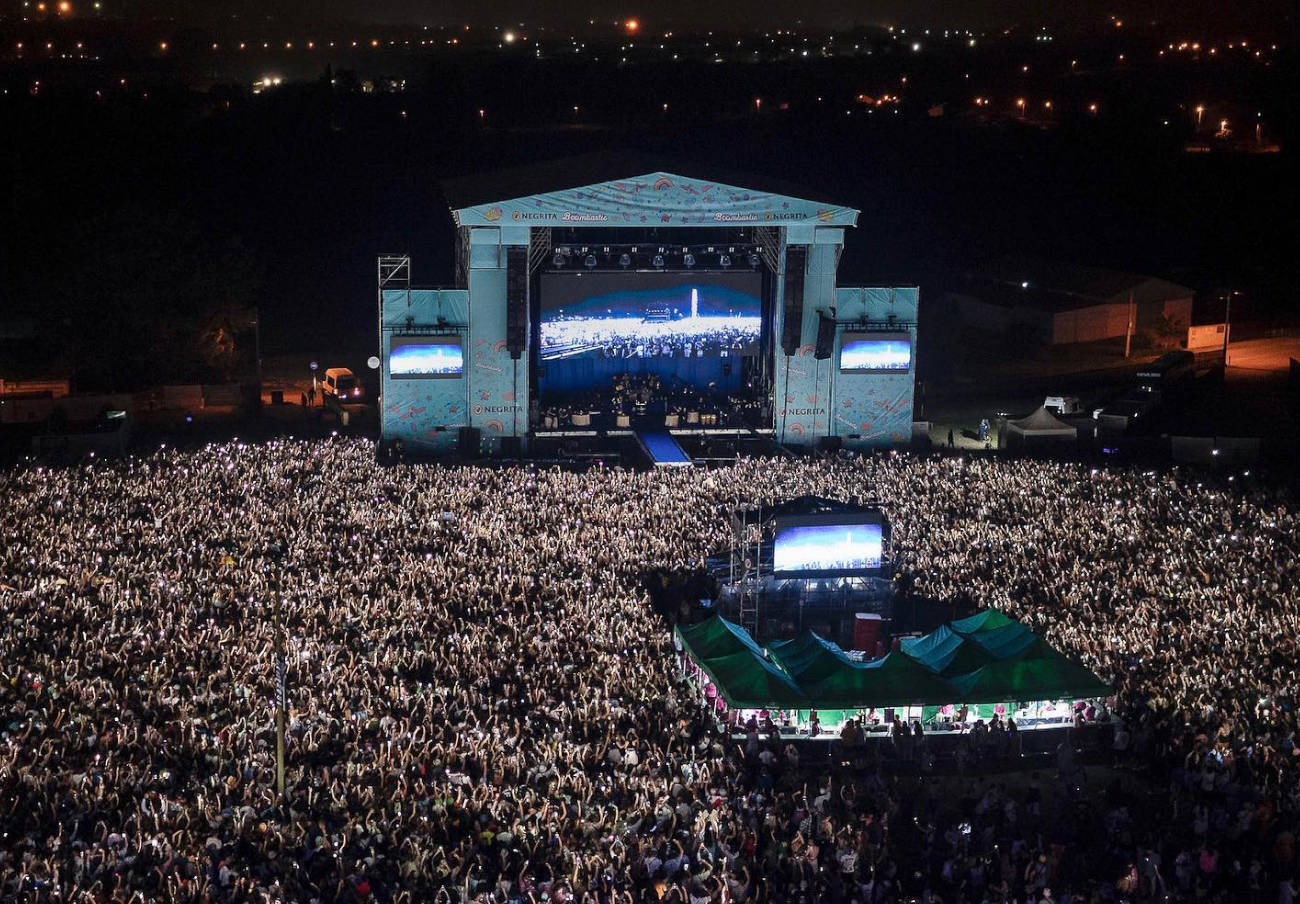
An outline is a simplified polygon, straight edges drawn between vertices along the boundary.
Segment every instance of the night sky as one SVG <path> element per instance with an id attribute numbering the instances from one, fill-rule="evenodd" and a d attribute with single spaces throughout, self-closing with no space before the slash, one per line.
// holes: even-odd
<path id="1" fill-rule="evenodd" d="M 833 27 L 880 24 L 985 28 L 1017 23 L 1081 28 L 1105 26 L 1113 14 L 1136 22 L 1157 20 L 1196 29 L 1289 30 L 1295 28 L 1295 5 L 1289 0 L 1206 0 L 1194 4 L 1161 0 L 1076 0 L 1066 3 L 1043 0 L 967 0 L 958 4 L 947 0 L 824 0 L 816 4 L 769 4 L 743 0 L 586 0 L 377 0 L 285 0 L 270 6 L 257 0 L 216 0 L 210 3 L 179 4 L 160 0 L 115 0 L 127 14 L 209 22 L 234 15 L 246 21 L 266 20 L 314 22 L 333 21 L 445 24 L 465 23 L 486 24 L 518 23 L 552 25 L 571 24 L 593 19 L 637 18 L 650 28 L 693 26 L 740 30 L 796 23 Z"/>

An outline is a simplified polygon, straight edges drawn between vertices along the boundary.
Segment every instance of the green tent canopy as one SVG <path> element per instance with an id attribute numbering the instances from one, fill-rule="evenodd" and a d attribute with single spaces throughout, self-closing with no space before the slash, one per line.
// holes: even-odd
<path id="1" fill-rule="evenodd" d="M 697 662 L 746 650 L 762 658 L 764 652 L 744 628 L 719 616 L 704 621 L 690 626 L 679 626 L 676 630 L 677 635 L 683 645 Z"/>
<path id="2" fill-rule="evenodd" d="M 1029 659 L 1014 659 L 995 662 L 973 672 L 949 679 L 957 698 L 966 703 L 988 703 L 1012 700 L 1025 702 L 1103 697 L 1111 694 L 1113 690 L 1084 667 L 1058 654 Z"/>
<path id="3" fill-rule="evenodd" d="M 963 637 L 954 631 L 947 625 L 942 625 L 928 634 L 918 637 L 910 637 L 900 640 L 900 649 L 909 656 L 920 661 L 924 661 L 934 655 L 942 656 L 954 649 L 962 643 Z"/>
<path id="4" fill-rule="evenodd" d="M 769 708 L 782 709 L 808 707 L 809 700 L 791 678 L 750 650 L 697 662 L 709 676 L 728 705 L 734 708 L 753 709 Z"/>
<path id="5" fill-rule="evenodd" d="M 683 650 L 708 675 L 729 707 L 747 709 L 845 710 L 966 703 L 974 705 L 1104 697 L 1114 692 L 1086 667 L 1064 656 L 1024 626 L 991 609 L 976 615 L 941 627 L 927 635 L 902 641 L 899 649 L 867 664 L 854 661 L 836 644 L 808 630 L 794 639 L 773 643 L 765 652 L 741 626 L 719 617 L 675 630 Z"/>
<path id="6" fill-rule="evenodd" d="M 922 637 L 905 639 L 900 645 L 901 652 L 913 659 L 929 670 L 944 677 L 971 672 L 993 661 L 994 657 L 984 648 L 950 629 L 946 624 Z"/>
<path id="7" fill-rule="evenodd" d="M 822 682 L 842 668 L 854 664 L 839 646 L 809 630 L 805 630 L 799 637 L 775 643 L 767 647 L 770 656 L 788 675 L 803 687 Z"/>
<path id="8" fill-rule="evenodd" d="M 969 617 L 948 623 L 952 630 L 959 634 L 966 635 L 997 629 L 1009 625 L 1015 625 L 1020 624 L 996 609 L 985 609 Z"/>
<path id="9" fill-rule="evenodd" d="M 952 702 L 954 692 L 945 682 L 917 662 L 898 651 L 894 651 L 879 659 L 863 665 L 847 664 L 809 691 L 808 695 L 818 706 L 834 708 L 858 708 L 914 705 Z"/>
<path id="10" fill-rule="evenodd" d="M 979 631 L 968 636 L 968 642 L 982 649 L 993 659 L 1000 660 L 1026 658 L 1029 653 L 1042 650 L 1046 647 L 1031 630 L 1016 621 L 1003 626 Z"/>

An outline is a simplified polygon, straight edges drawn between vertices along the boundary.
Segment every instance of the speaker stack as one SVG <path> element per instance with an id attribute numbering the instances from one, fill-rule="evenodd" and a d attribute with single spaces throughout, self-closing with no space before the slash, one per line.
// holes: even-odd
<path id="1" fill-rule="evenodd" d="M 512 359 L 519 360 L 525 352 L 528 328 L 528 251 L 526 246 L 507 246 L 507 316 L 506 335 L 507 347 Z"/>
<path id="2" fill-rule="evenodd" d="M 800 343 L 802 330 L 804 287 L 807 264 L 807 246 L 793 245 L 786 248 L 786 272 L 784 281 L 782 351 L 788 357 L 793 356 L 797 353 Z"/>

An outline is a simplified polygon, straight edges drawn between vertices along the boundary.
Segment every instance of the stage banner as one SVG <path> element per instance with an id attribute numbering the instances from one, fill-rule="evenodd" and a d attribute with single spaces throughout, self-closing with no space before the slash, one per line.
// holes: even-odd
<path id="1" fill-rule="evenodd" d="M 764 192 L 657 171 L 641 176 L 464 208 L 452 212 L 458 226 L 499 226 L 511 224 L 570 227 L 585 226 L 679 226 L 722 227 L 734 225 L 769 226 L 811 225 L 816 226 L 855 226 L 859 211 L 847 207 Z"/>

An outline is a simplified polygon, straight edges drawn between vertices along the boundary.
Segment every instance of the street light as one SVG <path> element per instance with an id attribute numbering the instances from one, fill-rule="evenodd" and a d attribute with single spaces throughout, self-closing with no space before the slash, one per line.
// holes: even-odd
<path id="1" fill-rule="evenodd" d="M 1228 351 L 1230 339 L 1230 327 L 1231 305 L 1233 296 L 1241 293 L 1236 290 L 1230 290 L 1226 293 L 1225 306 L 1224 341 L 1223 346 L 1223 364 L 1225 371 L 1228 364 Z"/>
<path id="2" fill-rule="evenodd" d="M 281 594 L 277 592 L 274 605 L 274 621 L 276 656 L 276 773 L 277 794 L 281 803 L 285 803 L 285 743 L 284 738 L 287 703 L 287 664 L 285 660 L 283 631 L 281 620 Z"/>
<path id="3" fill-rule="evenodd" d="M 1202 116 L 1205 110 L 1204 105 L 1198 105 L 1195 107 L 1196 119 L 1196 124 L 1199 131 L 1202 123 Z"/>

